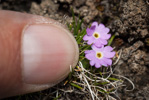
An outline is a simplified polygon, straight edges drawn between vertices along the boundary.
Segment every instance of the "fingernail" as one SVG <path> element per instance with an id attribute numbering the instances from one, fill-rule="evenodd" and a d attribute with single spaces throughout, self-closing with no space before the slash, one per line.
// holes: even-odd
<path id="1" fill-rule="evenodd" d="M 33 84 L 44 84 L 53 83 L 58 81 L 62 79 L 67 76 L 70 71 L 70 66 L 75 66 L 77 62 L 78 58 L 78 47 L 76 42 L 72 35 L 65 29 L 60 26 L 52 25 L 53 24 L 47 25 L 42 24 L 40 25 L 31 25 L 26 28 L 23 33 L 22 42 L 22 73 L 23 81 L 24 83 Z"/>

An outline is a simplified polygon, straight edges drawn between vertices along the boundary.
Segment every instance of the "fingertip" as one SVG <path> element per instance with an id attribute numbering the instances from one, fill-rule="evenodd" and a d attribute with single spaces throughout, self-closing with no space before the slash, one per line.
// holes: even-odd
<path id="1" fill-rule="evenodd" d="M 45 89 L 50 87 L 56 84 L 64 79 L 69 74 L 70 70 L 70 66 L 71 64 L 73 68 L 76 65 L 78 60 L 79 54 L 78 46 L 74 38 L 69 31 L 62 26 L 57 21 L 57 24 L 55 24 L 56 21 L 46 18 L 39 16 L 9 11 L 0 11 L 0 47 L 0 56 L 1 54 L 0 63 L 0 69 L 2 69 L 0 75 L 0 98 L 1 98 L 33 92 Z"/>
<path id="2" fill-rule="evenodd" d="M 70 65 L 73 66 L 75 66 L 77 62 L 78 54 L 78 48 L 75 42 L 69 33 L 62 28 L 54 25 L 45 25 L 42 24 L 38 25 L 30 25 L 24 32 L 22 39 L 22 55 L 23 59 L 22 66 L 23 80 L 25 83 L 32 84 L 47 84 L 53 82 L 59 81 L 60 80 L 68 74 L 70 70 L 69 69 Z"/>

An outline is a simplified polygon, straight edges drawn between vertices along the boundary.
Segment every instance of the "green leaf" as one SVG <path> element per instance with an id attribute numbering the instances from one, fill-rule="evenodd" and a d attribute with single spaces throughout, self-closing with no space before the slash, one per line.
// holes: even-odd
<path id="1" fill-rule="evenodd" d="M 115 37 L 115 34 L 113 35 L 112 36 L 108 42 L 109 47 L 112 43 Z"/>
<path id="2" fill-rule="evenodd" d="M 97 86 L 100 85 L 105 85 L 110 83 L 108 82 L 99 82 L 94 84 Z"/>
<path id="3" fill-rule="evenodd" d="M 102 93 L 106 93 L 108 92 L 102 89 L 96 89 Z"/>
<path id="4" fill-rule="evenodd" d="M 120 81 L 120 79 L 109 77 L 108 80 L 116 81 Z"/>
<path id="5" fill-rule="evenodd" d="M 72 31 L 73 25 L 68 23 L 67 22 L 67 27 L 68 27 L 70 31 Z"/>
<path id="6" fill-rule="evenodd" d="M 58 100 L 61 96 L 60 94 L 59 96 L 53 99 L 54 100 Z"/>
<path id="7" fill-rule="evenodd" d="M 74 36 L 77 35 L 76 26 L 76 21 L 73 9 L 72 10 L 73 21 L 72 24 L 74 29 L 73 30 Z"/>
<path id="8" fill-rule="evenodd" d="M 84 68 L 88 70 L 88 68 L 89 70 L 91 66 L 90 65 L 88 60 L 86 59 L 84 59 L 80 62 L 82 62 Z"/>
<path id="9" fill-rule="evenodd" d="M 102 77 L 102 72 L 99 71 L 99 73 Z"/>
<path id="10" fill-rule="evenodd" d="M 82 41 L 85 34 L 86 34 L 86 30 L 84 29 L 81 34 L 81 36 L 79 36 L 79 39 L 77 41 L 78 44 Z"/>
<path id="11" fill-rule="evenodd" d="M 78 32 L 81 28 L 82 22 L 83 24 L 83 18 L 80 22 L 80 16 L 77 23 L 77 31 L 76 29 L 77 33 L 78 33 Z"/>
<path id="12" fill-rule="evenodd" d="M 77 34 L 76 40 L 77 40 L 84 34 L 85 30 L 84 28 L 80 33 Z"/>
<path id="13" fill-rule="evenodd" d="M 86 50 L 91 47 L 92 43 L 91 45 L 87 45 L 80 53 L 81 54 Z"/>
<path id="14" fill-rule="evenodd" d="M 71 83 L 69 84 L 79 89 L 84 89 L 78 85 L 74 83 Z"/>
<path id="15" fill-rule="evenodd" d="M 74 12 L 72 7 L 71 12 L 72 10 L 73 21 L 75 21 L 75 17 Z"/>
<path id="16" fill-rule="evenodd" d="M 68 80 L 71 80 L 74 73 L 74 69 L 72 67 L 72 72 L 70 72 L 68 76 Z"/>

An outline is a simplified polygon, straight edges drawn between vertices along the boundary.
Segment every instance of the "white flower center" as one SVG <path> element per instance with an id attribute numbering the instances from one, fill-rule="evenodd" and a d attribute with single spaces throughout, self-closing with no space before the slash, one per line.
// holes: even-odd
<path id="1" fill-rule="evenodd" d="M 96 52 L 96 56 L 99 60 L 100 59 L 103 57 L 103 53 L 101 52 Z"/>
<path id="2" fill-rule="evenodd" d="M 94 32 L 93 34 L 93 38 L 94 36 L 96 40 L 97 39 L 101 36 L 100 35 L 98 32 Z"/>

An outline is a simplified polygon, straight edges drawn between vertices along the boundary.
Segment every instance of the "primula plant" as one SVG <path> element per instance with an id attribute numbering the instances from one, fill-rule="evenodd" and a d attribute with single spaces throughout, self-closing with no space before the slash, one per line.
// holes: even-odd
<path id="1" fill-rule="evenodd" d="M 74 87 L 85 93 L 89 93 L 87 94 L 90 95 L 90 100 L 115 100 L 119 98 L 117 94 L 117 90 L 121 87 L 123 86 L 124 79 L 128 81 L 132 84 L 132 91 L 134 88 L 134 86 L 132 82 L 128 79 L 126 77 L 115 74 L 114 75 L 115 66 L 119 59 L 122 52 L 118 52 L 114 51 L 113 47 L 110 46 L 115 37 L 115 35 L 111 35 L 110 33 L 110 29 L 103 24 L 101 23 L 96 22 L 96 21 L 92 23 L 90 27 L 84 28 L 82 26 L 83 20 L 80 20 L 80 17 L 77 21 L 76 19 L 73 12 L 73 22 L 68 24 L 67 24 L 69 29 L 73 34 L 78 44 L 80 53 L 78 65 L 73 69 L 70 70 L 72 70 L 70 74 L 65 83 L 65 84 L 69 84 Z"/>
<path id="2" fill-rule="evenodd" d="M 85 56 L 89 61 L 90 59 L 90 64 L 91 66 L 95 66 L 96 68 L 100 68 L 102 65 L 107 67 L 108 66 L 112 65 L 112 60 L 109 58 L 113 58 L 115 54 L 115 52 L 112 52 L 113 48 L 109 46 L 104 46 L 106 47 L 103 46 L 99 48 L 93 45 L 92 48 L 92 50 L 86 50 L 85 52 Z"/>
<path id="3" fill-rule="evenodd" d="M 97 22 L 93 22 L 90 28 L 87 28 L 86 32 L 88 33 L 83 37 L 83 40 L 88 41 L 87 44 L 91 45 L 92 43 L 92 50 L 86 50 L 85 52 L 85 56 L 89 61 L 90 59 L 90 65 L 93 66 L 95 65 L 96 68 L 100 68 L 103 64 L 103 66 L 108 66 L 112 65 L 112 60 L 109 58 L 113 58 L 115 54 L 115 52 L 112 52 L 113 48 L 109 46 L 104 46 L 107 45 L 108 42 L 107 41 L 111 36 L 112 35 L 108 34 L 110 30 L 108 29 L 110 28 L 106 28 L 103 24 L 99 24 L 99 26 Z"/>
<path id="4" fill-rule="evenodd" d="M 108 42 L 107 41 L 111 36 L 111 34 L 108 34 L 110 30 L 108 29 L 110 28 L 106 28 L 103 24 L 99 24 L 99 26 L 97 22 L 93 22 L 91 26 L 91 27 L 86 29 L 87 34 L 83 37 L 83 40 L 87 40 L 88 41 L 87 44 L 91 45 L 92 44 L 96 46 L 97 47 L 102 47 L 102 46 L 107 44 Z"/>

